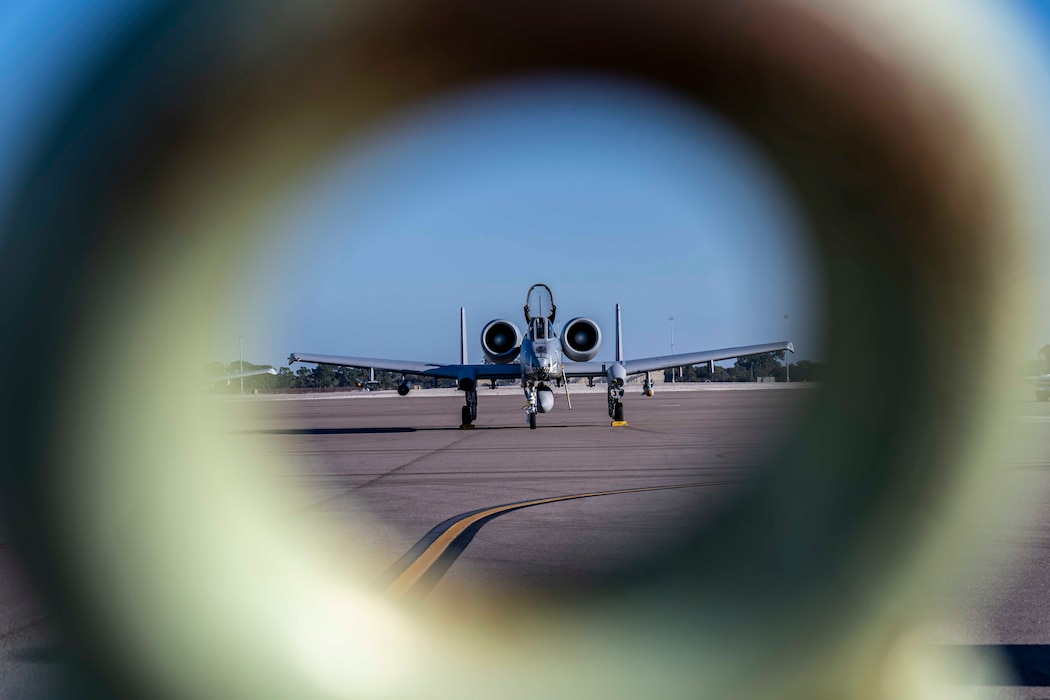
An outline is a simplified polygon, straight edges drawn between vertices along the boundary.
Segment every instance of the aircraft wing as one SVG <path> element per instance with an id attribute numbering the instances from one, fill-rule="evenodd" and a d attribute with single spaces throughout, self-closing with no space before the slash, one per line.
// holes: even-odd
<path id="1" fill-rule="evenodd" d="M 586 377 L 595 377 L 606 376 L 609 369 L 615 363 L 611 361 L 605 362 L 590 361 L 588 362 L 565 362 L 564 365 L 566 376 L 575 378 Z"/>
<path id="2" fill-rule="evenodd" d="M 233 373 L 213 376 L 205 378 L 205 382 L 210 383 L 266 374 L 275 375 L 279 372 L 270 366 L 269 368 L 249 370 Z"/>
<path id="3" fill-rule="evenodd" d="M 521 369 L 519 364 L 446 364 L 373 358 L 337 356 L 297 353 L 292 353 L 289 358 L 289 363 L 302 362 L 343 366 L 366 369 L 371 368 L 411 375 L 428 376 L 455 379 L 468 375 L 478 379 L 496 379 L 517 378 L 521 377 Z"/>
<path id="4" fill-rule="evenodd" d="M 643 372 L 704 363 L 785 350 L 794 352 L 793 343 L 785 341 L 780 342 L 737 347 L 632 360 L 628 360 L 623 363 L 628 374 L 638 374 Z"/>
<path id="5" fill-rule="evenodd" d="M 793 343 L 782 341 L 774 343 L 746 346 L 631 360 L 622 362 L 628 375 L 639 374 L 645 372 L 703 363 L 784 350 L 794 351 Z M 566 375 L 570 377 L 597 377 L 606 375 L 609 369 L 615 362 L 609 361 L 601 362 L 592 361 L 588 362 L 565 362 Z"/>

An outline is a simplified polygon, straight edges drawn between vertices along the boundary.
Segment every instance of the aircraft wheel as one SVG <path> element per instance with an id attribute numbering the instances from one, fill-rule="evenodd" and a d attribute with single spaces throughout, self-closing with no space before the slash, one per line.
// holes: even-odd
<path id="1" fill-rule="evenodd" d="M 530 429 L 536 429 L 537 426 L 536 421 L 536 413 L 529 413 L 529 425 Z"/>
<path id="2" fill-rule="evenodd" d="M 463 406 L 461 413 L 462 421 L 462 425 L 470 425 L 472 422 L 471 417 L 470 406 Z"/>
<path id="3" fill-rule="evenodd" d="M 613 421 L 624 421 L 624 411 L 623 404 L 618 401 L 614 406 L 614 410 Z"/>

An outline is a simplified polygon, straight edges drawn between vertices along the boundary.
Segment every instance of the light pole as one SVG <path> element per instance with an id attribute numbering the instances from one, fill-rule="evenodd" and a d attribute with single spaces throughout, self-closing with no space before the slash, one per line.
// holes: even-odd
<path id="1" fill-rule="evenodd" d="M 674 317 L 670 315 L 669 319 L 670 325 L 670 331 L 671 353 L 672 357 L 675 353 L 674 348 Z M 676 368 L 672 368 L 672 383 L 676 382 L 675 381 L 675 376 Z"/>
<path id="2" fill-rule="evenodd" d="M 789 341 L 790 335 L 789 337 L 788 326 L 789 317 L 786 313 L 784 316 L 785 328 L 785 341 Z M 786 374 L 786 382 L 790 384 L 790 358 L 787 358 L 787 361 L 785 362 Z"/>

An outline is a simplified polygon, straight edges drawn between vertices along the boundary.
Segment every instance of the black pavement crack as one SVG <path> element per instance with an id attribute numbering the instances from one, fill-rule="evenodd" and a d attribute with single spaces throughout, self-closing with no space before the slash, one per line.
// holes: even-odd
<path id="1" fill-rule="evenodd" d="M 312 504 L 296 511 L 297 514 L 313 509 L 346 496 L 353 492 L 370 486 L 410 466 L 436 454 L 440 453 L 468 439 L 473 435 L 473 431 L 465 431 L 467 434 L 447 445 L 430 451 L 407 462 L 366 482 L 355 485 L 334 495 Z"/>

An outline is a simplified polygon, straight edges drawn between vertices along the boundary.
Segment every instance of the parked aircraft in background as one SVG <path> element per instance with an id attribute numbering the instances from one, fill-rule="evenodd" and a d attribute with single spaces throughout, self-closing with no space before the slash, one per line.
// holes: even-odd
<path id="1" fill-rule="evenodd" d="M 523 337 L 516 325 L 505 319 L 491 320 L 481 332 L 482 349 L 491 364 L 469 364 L 467 357 L 465 311 L 461 308 L 461 356 L 459 364 L 449 364 L 295 353 L 290 354 L 289 363 L 307 362 L 400 372 L 403 376 L 397 392 L 403 396 L 411 389 L 404 375 L 415 375 L 456 379 L 466 398 L 460 427 L 471 427 L 477 416 L 477 388 L 479 380 L 519 379 L 527 400 L 525 410 L 529 427 L 535 429 L 537 414 L 550 412 L 555 407 L 552 386 L 565 386 L 569 378 L 584 377 L 592 381 L 599 376 L 607 379 L 608 411 L 613 425 L 626 425 L 623 406 L 624 386 L 629 376 L 644 374 L 643 395 L 652 396 L 654 390 L 651 372 L 660 370 L 784 350 L 794 351 L 793 343 L 787 341 L 632 360 L 623 360 L 620 306 L 616 306 L 615 360 L 595 362 L 602 338 L 600 327 L 592 320 L 584 317 L 573 318 L 564 325 L 560 338 L 554 325 L 556 309 L 550 289 L 544 284 L 534 284 L 528 291 L 524 311 L 527 332 Z M 533 313 L 530 303 L 535 290 L 537 294 L 537 313 Z M 571 401 L 566 387 L 566 397 L 571 410 Z"/>

